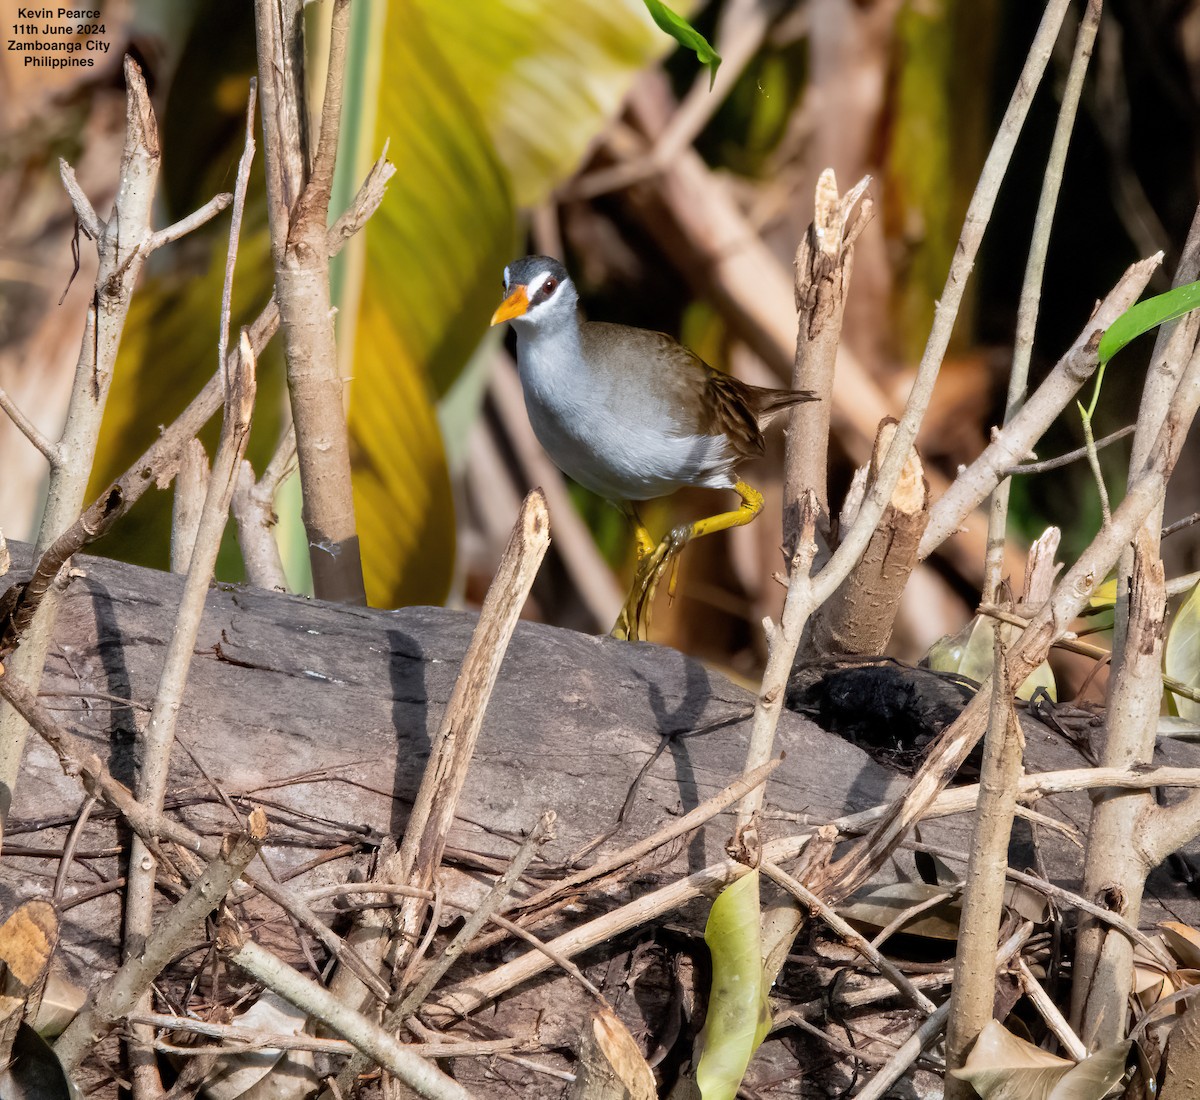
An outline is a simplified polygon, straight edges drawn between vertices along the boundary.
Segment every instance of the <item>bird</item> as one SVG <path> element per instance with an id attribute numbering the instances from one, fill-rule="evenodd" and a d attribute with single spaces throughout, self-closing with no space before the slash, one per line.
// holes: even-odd
<path id="1" fill-rule="evenodd" d="M 736 475 L 737 464 L 764 453 L 763 425 L 777 412 L 817 398 L 810 391 L 759 387 L 741 381 L 708 365 L 696 354 L 664 333 L 621 324 L 582 320 L 577 290 L 564 265 L 549 256 L 531 255 L 510 263 L 503 272 L 503 299 L 491 318 L 491 326 L 510 321 L 516 333 L 517 368 L 531 425 L 544 451 L 568 477 L 620 507 L 633 520 L 639 564 L 629 596 L 612 633 L 636 641 L 648 632 L 650 606 L 659 581 L 687 543 L 696 538 L 752 522 L 762 509 L 763 495 Z M 737 508 L 678 526 L 656 545 L 639 518 L 637 503 L 669 495 L 685 485 L 735 491 L 742 501 Z"/>

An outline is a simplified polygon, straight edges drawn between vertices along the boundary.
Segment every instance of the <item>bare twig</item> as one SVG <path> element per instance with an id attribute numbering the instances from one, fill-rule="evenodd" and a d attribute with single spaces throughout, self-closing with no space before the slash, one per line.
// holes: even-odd
<path id="1" fill-rule="evenodd" d="M 230 323 L 232 308 L 232 287 L 250 174 L 255 152 L 254 129 L 254 110 L 257 81 L 251 77 L 246 112 L 243 151 L 240 158 L 236 177 L 229 239 L 222 290 L 217 362 L 219 370 L 226 370 Z M 232 378 L 232 374 L 225 374 L 223 387 L 227 396 Z"/>
<path id="2" fill-rule="evenodd" d="M 490 587 L 451 696 L 435 734 L 430 755 L 398 852 L 378 871 L 377 878 L 385 882 L 402 882 L 428 890 L 442 858 L 446 838 L 482 725 L 486 708 L 510 639 L 550 540 L 548 515 L 543 494 L 536 489 L 527 496 L 496 575 Z M 388 937 L 383 917 L 364 919 L 349 940 L 374 967 L 381 964 Z M 405 965 L 427 906 L 419 897 L 402 904 L 395 920 L 401 940 L 397 965 Z M 350 975 L 335 975 L 334 990 L 346 1001 L 362 998 Z"/>
<path id="3" fill-rule="evenodd" d="M 205 224 L 229 206 L 233 197 L 228 193 L 219 193 L 195 211 L 169 226 L 151 234 L 146 243 L 145 250 L 147 255 L 161 247 L 177 240 Z"/>
<path id="4" fill-rule="evenodd" d="M 852 946 L 906 997 L 926 1015 L 932 1014 L 937 1008 L 903 973 L 883 956 L 874 945 L 852 927 L 834 910 L 814 895 L 800 882 L 773 863 L 765 861 L 760 865 L 763 872 L 795 897 L 803 906 L 816 915 L 844 941 Z"/>
<path id="5" fill-rule="evenodd" d="M 950 1012 L 951 1002 L 947 1001 L 934 1014 L 927 1018 L 911 1037 L 899 1049 L 884 1068 L 877 1073 L 857 1095 L 856 1100 L 881 1100 L 945 1026 Z M 999 950 L 995 957 L 995 970 L 1004 967 L 1013 956 L 1017 954 L 1032 933 L 1033 925 L 1027 921 Z"/>
<path id="6" fill-rule="evenodd" d="M 1052 225 L 1071 137 L 1100 19 L 1102 0 L 1089 0 L 1079 27 L 1044 175 L 1021 292 L 1005 413 L 1006 425 L 1018 412 L 1025 399 L 1028 374 L 1041 298 L 1042 284 Z M 983 591 L 986 599 L 993 599 L 1003 576 L 1003 561 L 1010 487 L 1006 477 L 993 489 L 989 514 L 988 542 Z"/>
<path id="7" fill-rule="evenodd" d="M 1162 528 L 1161 538 L 1165 538 L 1200 521 L 1200 512 L 1195 512 L 1187 516 L 1182 518 Z"/>
<path id="8" fill-rule="evenodd" d="M 1013 476 L 1039 474 L 1066 466 L 1088 455 L 1088 447 L 1084 446 L 1050 459 L 1035 461 L 1020 462 L 1008 468 L 1003 474 L 1005 478 Z M 1096 450 L 1100 450 L 1132 434 L 1136 429 L 1136 425 L 1128 425 L 1094 442 Z"/>
<path id="9" fill-rule="evenodd" d="M 303 112 L 298 60 L 293 56 L 298 38 L 286 23 L 292 14 L 273 0 L 256 0 L 255 6 L 272 254 L 286 351 L 289 395 L 297 435 L 299 466 L 314 587 L 317 597 L 355 604 L 366 604 L 353 501 L 343 381 L 339 375 L 329 275 L 326 225 L 338 141 L 349 16 L 349 0 L 336 0 L 331 17 L 329 60 L 319 139 L 310 177 L 305 178 L 301 126 Z"/>
<path id="10" fill-rule="evenodd" d="M 1028 454 L 1098 366 L 1098 343 L 1103 331 L 1137 300 L 1162 260 L 1161 253 L 1131 265 L 1087 321 L 1080 334 L 1042 383 L 976 460 L 959 473 L 951 486 L 932 506 L 929 524 L 921 541 L 918 555 L 924 560 L 964 522 L 966 518 L 989 494 L 1013 466 Z"/>
<path id="11" fill-rule="evenodd" d="M 113 1025 L 132 1009 L 186 940 L 195 933 L 197 927 L 222 900 L 258 851 L 267 834 L 267 817 L 259 808 L 250 814 L 248 832 L 227 841 L 218 857 L 212 861 L 179 902 L 156 922 L 153 932 L 139 949 L 111 977 L 91 991 L 87 1003 L 55 1043 L 55 1053 L 68 1071 L 74 1069 Z"/>
<path id="12" fill-rule="evenodd" d="M 1081 1061 L 1087 1057 L 1088 1051 L 1029 968 L 1023 958 L 1017 958 L 1015 966 L 1023 990 L 1051 1030 L 1074 1060 Z"/>
<path id="13" fill-rule="evenodd" d="M 970 1047 L 992 1015 L 994 998 L 994 955 L 1001 919 L 1009 843 L 1016 804 L 1016 783 L 1021 771 L 1024 740 L 1009 689 L 1001 631 L 996 631 L 992 696 L 985 739 L 978 808 L 972 832 L 971 854 L 965 881 L 946 1042 L 946 1068 L 960 1068 Z M 948 1076 L 945 1084 L 947 1100 L 966 1100 L 971 1091 L 967 1083 Z"/>
<path id="14" fill-rule="evenodd" d="M 225 1040 L 227 1045 L 201 1047 L 180 1045 L 159 1039 L 155 1041 L 156 1049 L 183 1056 L 213 1053 L 229 1054 L 267 1050 L 302 1050 L 339 1055 L 354 1055 L 358 1049 L 347 1040 L 322 1038 L 304 1034 L 282 1034 L 266 1033 L 235 1024 L 219 1024 L 192 1018 L 158 1013 L 132 1014 L 127 1017 L 130 1022 L 178 1032 L 186 1032 L 210 1038 Z M 513 1038 L 503 1038 L 494 1040 L 460 1041 L 437 1043 L 406 1044 L 405 1049 L 422 1058 L 431 1059 L 489 1056 L 495 1053 L 538 1049 L 536 1041 Z"/>
<path id="15" fill-rule="evenodd" d="M 33 423 L 16 404 L 8 393 L 0 386 L 0 409 L 6 413 L 14 425 L 39 452 L 53 465 L 58 460 L 57 447 Z"/>
<path id="16" fill-rule="evenodd" d="M 403 998 L 400 1004 L 384 1013 L 383 1027 L 392 1032 L 421 1006 L 436 984 L 460 956 L 486 922 L 493 916 L 509 894 L 540 847 L 552 838 L 556 815 L 551 810 L 542 814 L 520 846 L 508 868 L 469 917 L 438 960 L 431 965 L 418 982 Z M 341 1069 L 335 1087 L 326 1091 L 325 1096 L 336 1095 L 339 1089 L 344 1095 L 352 1086 L 354 1082 L 371 1064 L 365 1055 L 357 1054 Z"/>
<path id="17" fill-rule="evenodd" d="M 90 507 L 40 555 L 31 578 L 20 591 L 0 634 L 0 655 L 8 655 L 20 644 L 33 624 L 39 608 L 50 593 L 59 574 L 73 555 L 105 534 L 120 514 L 122 502 L 120 491 L 114 488 Z"/>
<path id="18" fill-rule="evenodd" d="M 143 754 L 137 789 L 139 800 L 156 813 L 161 809 L 166 790 L 176 726 L 207 595 L 227 519 L 236 469 L 247 443 L 256 390 L 255 363 L 248 335 L 242 332 L 237 372 L 228 386 L 225 415 L 176 620 L 166 652 L 150 718 L 143 736 Z M 153 904 L 157 867 L 154 855 L 136 834 L 131 843 L 125 914 L 126 956 L 135 955 L 154 926 Z M 157 1069 L 152 1056 L 141 1058 L 134 1068 L 157 1080 Z"/>
<path id="19" fill-rule="evenodd" d="M 246 937 L 233 922 L 227 921 L 220 932 L 219 940 L 224 956 L 232 963 L 288 1001 L 318 1019 L 388 1071 L 398 1077 L 421 1096 L 437 1100 L 470 1100 L 470 1094 L 433 1065 L 398 1042 L 395 1037 L 361 1014 L 349 1008 L 325 988 L 307 978 Z"/>
<path id="20" fill-rule="evenodd" d="M 209 485 L 209 463 L 203 444 L 196 438 L 192 438 L 184 449 L 175 479 L 173 501 L 170 555 L 170 568 L 173 573 L 186 574 L 192 557 L 201 516 Z"/>

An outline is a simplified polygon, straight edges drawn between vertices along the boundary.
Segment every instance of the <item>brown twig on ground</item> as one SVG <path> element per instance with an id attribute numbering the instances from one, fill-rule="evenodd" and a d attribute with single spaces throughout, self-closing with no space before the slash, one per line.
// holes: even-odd
<path id="1" fill-rule="evenodd" d="M 153 931 L 139 948 L 113 975 L 91 991 L 87 1003 L 55 1043 L 54 1051 L 68 1072 L 74 1069 L 108 1031 L 135 1006 L 186 940 L 222 900 L 258 851 L 268 832 L 266 814 L 259 808 L 250 815 L 247 832 L 226 840 L 217 858 L 210 862 L 182 899 L 156 922 Z"/>
<path id="2" fill-rule="evenodd" d="M 155 1040 L 156 1049 L 183 1056 L 242 1053 L 269 1049 L 310 1051 L 340 1055 L 354 1055 L 358 1049 L 347 1040 L 322 1038 L 304 1034 L 272 1034 L 233 1024 L 222 1024 L 191 1018 L 158 1013 L 131 1014 L 127 1018 L 132 1023 L 228 1041 L 227 1045 L 202 1047 L 186 1046 L 168 1042 L 160 1038 Z M 404 1044 L 407 1050 L 425 1059 L 472 1057 L 487 1057 L 496 1053 L 538 1049 L 537 1041 L 515 1038 L 489 1040 L 469 1040 L 438 1043 Z"/>
<path id="3" fill-rule="evenodd" d="M 386 1030 L 393 1031 L 400 1027 L 411 1014 L 418 1010 L 434 987 L 466 949 L 472 940 L 505 900 L 540 847 L 554 836 L 555 813 L 548 811 L 541 815 L 515 854 L 508 868 L 469 917 L 438 960 L 425 971 L 415 986 L 407 992 L 399 1004 L 384 1014 L 383 1025 Z M 370 1065 L 369 1059 L 360 1053 L 351 1058 L 338 1075 L 335 1087 L 327 1090 L 322 1097 L 347 1092 L 356 1080 Z"/>
<path id="4" fill-rule="evenodd" d="M 984 742 L 978 805 L 972 831 L 971 855 L 965 878 L 946 1041 L 946 1064 L 949 1071 L 961 1067 L 967 1051 L 992 1016 L 995 996 L 995 947 L 1001 923 L 1009 843 L 1016 806 L 1016 784 L 1021 772 L 1025 742 L 1009 689 L 1003 639 L 999 630 L 995 632 L 992 696 Z M 967 1083 L 949 1075 L 945 1082 L 946 1100 L 966 1100 L 972 1091 Z"/>
<path id="5" fill-rule="evenodd" d="M 896 1052 L 885 1067 L 879 1071 L 857 1095 L 856 1100 L 881 1100 L 946 1025 L 951 1005 L 949 999 L 934 1014 L 927 1018 L 910 1038 Z M 1004 967 L 1021 949 L 1032 933 L 1033 925 L 1027 922 L 1001 946 L 995 957 L 995 970 Z"/>
<path id="6" fill-rule="evenodd" d="M 335 0 L 332 13 L 328 69 L 317 145 L 309 174 L 305 161 L 302 122 L 304 115 L 298 29 L 287 24 L 300 10 L 268 0 L 256 0 L 255 7 L 270 229 L 277 295 L 286 350 L 288 384 L 304 502 L 303 509 L 315 593 L 319 598 L 366 605 L 353 499 L 343 380 L 339 373 L 326 242 L 328 213 L 338 143 L 350 10 L 349 0 Z"/>
<path id="7" fill-rule="evenodd" d="M 378 869 L 376 878 L 383 882 L 399 882 L 429 890 L 441 861 L 446 839 L 482 725 L 487 705 L 515 626 L 550 540 L 549 518 L 543 493 L 536 489 L 526 497 L 506 551 L 490 587 L 452 693 L 432 742 L 431 753 L 398 851 Z M 350 935 L 350 941 L 376 969 L 381 965 L 389 938 L 385 916 L 367 916 Z M 394 924 L 400 939 L 396 967 L 406 965 L 427 908 L 424 899 L 418 898 L 401 905 Z M 334 990 L 347 1003 L 362 1001 L 362 994 L 351 974 L 335 975 Z"/>
<path id="8" fill-rule="evenodd" d="M 877 949 L 830 907 L 814 895 L 801 883 L 773 863 L 765 861 L 760 865 L 764 873 L 796 898 L 804 907 L 817 916 L 845 942 L 854 948 L 924 1014 L 930 1016 L 937 1008 L 912 982 L 881 954 Z"/>

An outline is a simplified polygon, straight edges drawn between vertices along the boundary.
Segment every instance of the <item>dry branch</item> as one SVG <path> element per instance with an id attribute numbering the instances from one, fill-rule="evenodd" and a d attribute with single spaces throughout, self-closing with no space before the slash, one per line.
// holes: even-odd
<path id="1" fill-rule="evenodd" d="M 917 547 L 928 520 L 929 488 L 919 456 L 913 448 L 898 483 L 863 556 L 844 582 L 813 616 L 798 660 L 804 665 L 824 658 L 851 655 L 877 656 L 886 652 L 903 592 L 917 560 Z M 868 478 L 876 475 L 897 423 L 889 418 L 880 426 L 869 472 L 860 470 L 864 492 Z M 855 516 L 849 496 L 842 514 L 841 526 L 848 527 Z"/>
<path id="2" fill-rule="evenodd" d="M 428 891 L 440 864 L 446 840 L 483 722 L 485 711 L 510 639 L 550 540 L 549 519 L 543 494 L 536 489 L 526 497 L 509 543 L 485 600 L 451 698 L 433 740 L 430 757 L 399 850 L 379 870 L 376 877 L 382 882 L 402 883 Z M 351 935 L 350 941 L 373 966 L 380 966 L 388 940 L 386 917 L 371 913 Z M 395 922 L 400 941 L 397 966 L 406 966 L 427 908 L 423 897 L 402 902 Z M 362 995 L 351 975 L 335 976 L 334 990 L 347 1002 L 360 1002 Z"/>
<path id="3" fill-rule="evenodd" d="M 350 0 L 336 0 L 333 8 L 328 69 L 319 138 L 309 175 L 301 124 L 304 116 L 298 26 L 301 4 L 256 0 L 255 8 L 271 240 L 280 315 L 285 341 L 289 395 L 296 432 L 303 505 L 315 594 L 320 598 L 363 605 L 366 601 L 353 503 L 343 381 L 339 374 L 330 283 L 326 227 L 340 125 Z"/>
<path id="4" fill-rule="evenodd" d="M 125 57 L 124 72 L 127 87 L 126 130 L 116 201 L 108 221 L 100 221 L 65 161 L 60 162 L 64 186 L 70 196 L 77 217 L 95 243 L 100 262 L 88 311 L 62 436 L 53 447 L 46 505 L 39 528 L 36 550 L 43 552 L 76 520 L 82 510 L 121 337 L 133 292 L 144 264 L 153 249 L 219 212 L 229 202 L 229 196 L 218 197 L 176 227 L 154 234 L 150 222 L 161 154 L 156 121 L 141 71 L 131 57 Z M 22 646 L 9 665 L 8 673 L 37 688 L 40 681 L 57 612 L 57 597 L 52 593 L 44 600 Z M 0 818 L 6 817 L 28 730 L 12 709 L 0 705 Z"/>
<path id="5" fill-rule="evenodd" d="M 56 1042 L 55 1052 L 68 1072 L 74 1069 L 99 1041 L 138 1001 L 208 914 L 217 907 L 257 853 L 267 834 L 267 816 L 261 809 L 250 814 L 247 832 L 228 840 L 181 900 L 156 922 L 153 932 L 135 954 L 111 977 L 90 992 L 87 1003 Z"/>
<path id="6" fill-rule="evenodd" d="M 995 947 L 1000 930 L 1009 845 L 1016 806 L 1016 784 L 1022 769 L 1024 739 L 1009 689 L 1001 632 L 997 630 L 991 704 L 985 738 L 978 802 L 964 887 L 946 1042 L 946 1066 L 950 1071 L 962 1066 L 967 1052 L 993 1014 L 994 995 Z M 945 1082 L 946 1100 L 966 1100 L 972 1089 L 964 1082 L 948 1076 Z"/>

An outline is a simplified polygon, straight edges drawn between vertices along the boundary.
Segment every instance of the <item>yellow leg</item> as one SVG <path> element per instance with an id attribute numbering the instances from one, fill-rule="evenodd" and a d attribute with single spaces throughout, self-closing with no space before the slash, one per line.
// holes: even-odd
<path id="1" fill-rule="evenodd" d="M 622 510 L 630 520 L 633 526 L 636 543 L 637 559 L 639 563 L 646 557 L 654 552 L 656 545 L 643 522 L 635 504 L 631 502 L 627 502 L 622 505 Z"/>
<path id="2" fill-rule="evenodd" d="M 762 510 L 763 498 L 759 491 L 739 480 L 734 488 L 743 501 L 739 508 L 676 527 L 655 547 L 636 517 L 639 562 L 631 591 L 612 631 L 613 636 L 633 640 L 644 640 L 648 633 L 651 606 L 660 581 L 669 568 L 672 573 L 668 591 L 671 598 L 675 594 L 678 558 L 684 546 L 693 539 L 750 523 Z"/>

